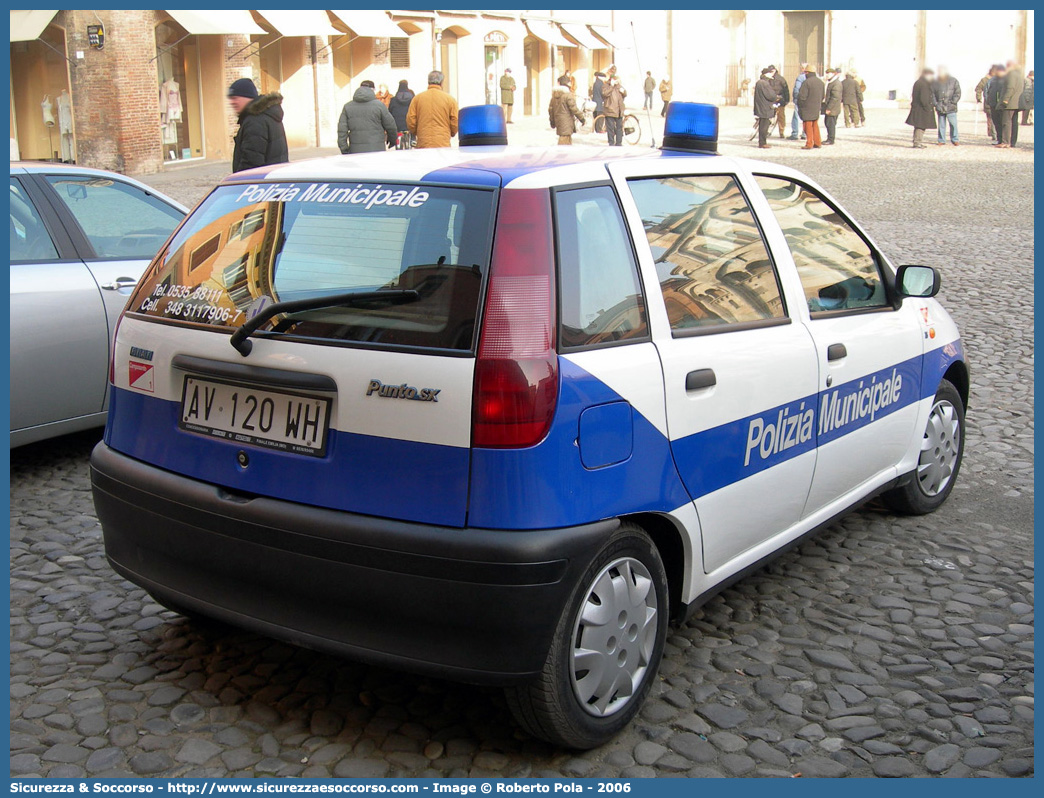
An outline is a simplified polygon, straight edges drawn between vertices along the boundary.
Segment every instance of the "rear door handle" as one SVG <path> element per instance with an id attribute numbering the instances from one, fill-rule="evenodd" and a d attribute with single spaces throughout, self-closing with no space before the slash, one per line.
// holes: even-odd
<path id="1" fill-rule="evenodd" d="M 838 343 L 827 346 L 827 358 L 829 362 L 836 361 L 847 357 L 847 350 L 844 344 Z"/>
<path id="2" fill-rule="evenodd" d="M 689 372 L 686 377 L 685 387 L 687 391 L 694 391 L 709 388 L 716 385 L 716 376 L 714 370 L 707 368 Z"/>
<path id="3" fill-rule="evenodd" d="M 129 277 L 119 277 L 113 281 L 101 285 L 101 289 L 114 291 L 123 289 L 132 288 L 137 285 L 137 280 Z"/>

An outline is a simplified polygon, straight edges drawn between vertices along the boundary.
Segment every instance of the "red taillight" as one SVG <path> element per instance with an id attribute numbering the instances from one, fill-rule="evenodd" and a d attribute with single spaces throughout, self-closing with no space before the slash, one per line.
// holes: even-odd
<path id="1" fill-rule="evenodd" d="M 547 434 L 554 415 L 558 389 L 557 356 L 555 350 L 555 287 L 550 198 L 547 190 L 511 189 L 502 192 L 476 367 L 473 407 L 473 446 L 491 448 L 517 448 L 538 444 Z"/>

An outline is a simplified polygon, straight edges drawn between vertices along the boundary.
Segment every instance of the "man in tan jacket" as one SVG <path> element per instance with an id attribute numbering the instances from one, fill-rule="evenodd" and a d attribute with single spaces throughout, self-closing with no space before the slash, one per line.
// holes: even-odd
<path id="1" fill-rule="evenodd" d="M 416 136 L 416 148 L 451 147 L 451 138 L 457 135 L 458 127 L 458 109 L 457 102 L 441 88 L 444 78 L 443 73 L 437 70 L 429 73 L 427 90 L 417 95 L 411 103 L 406 117 L 407 127 L 410 133 Z"/>

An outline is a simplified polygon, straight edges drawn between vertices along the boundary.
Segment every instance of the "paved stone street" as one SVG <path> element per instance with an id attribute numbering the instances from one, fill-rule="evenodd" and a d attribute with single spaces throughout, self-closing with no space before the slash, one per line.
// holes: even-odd
<path id="1" fill-rule="evenodd" d="M 499 692 L 367 667 L 170 613 L 108 569 L 91 501 L 86 458 L 99 433 L 89 433 L 14 450 L 11 457 L 12 774 L 59 777 L 140 775 L 485 776 L 1024 776 L 1033 769 L 1033 128 L 1023 129 L 1024 149 L 998 152 L 961 115 L 963 146 L 911 150 L 902 113 L 871 110 L 871 127 L 839 133 L 840 145 L 817 153 L 798 152 L 793 141 L 761 153 L 805 171 L 831 191 L 867 228 L 894 262 L 932 264 L 943 269 L 942 301 L 961 324 L 973 380 L 964 466 L 951 500 L 934 516 L 901 519 L 874 505 L 859 511 L 712 600 L 692 621 L 672 633 L 654 692 L 635 724 L 607 746 L 578 756 L 530 739 L 515 726 Z M 205 164 L 147 178 L 184 201 L 195 202 L 225 167 Z M 725 111 L 722 152 L 756 158 L 759 151 L 746 142 L 749 109 Z M 528 120 L 528 137 L 550 136 L 538 123 Z"/>

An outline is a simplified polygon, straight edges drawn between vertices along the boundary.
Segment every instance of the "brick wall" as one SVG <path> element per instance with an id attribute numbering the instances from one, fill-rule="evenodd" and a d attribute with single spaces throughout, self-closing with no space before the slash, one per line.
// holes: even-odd
<path id="1" fill-rule="evenodd" d="M 132 174 L 158 172 L 162 162 L 159 129 L 158 87 L 155 62 L 150 60 L 156 55 L 154 27 L 157 21 L 157 11 L 62 11 L 58 20 L 66 29 L 68 54 L 76 65 L 69 68 L 78 162 L 84 165 Z M 104 50 L 90 50 L 87 39 L 87 26 L 100 20 L 105 30 Z M 76 51 L 83 51 L 84 59 L 75 58 Z"/>
<path id="2" fill-rule="evenodd" d="M 256 59 L 251 56 L 258 50 L 256 45 L 247 46 L 251 43 L 248 35 L 231 34 L 222 37 L 224 44 L 225 57 L 224 78 L 221 90 L 225 91 L 236 80 L 245 77 L 251 78 L 256 86 L 260 87 L 260 76 Z M 234 134 L 238 127 L 238 119 L 226 102 L 226 125 L 230 136 Z"/>

